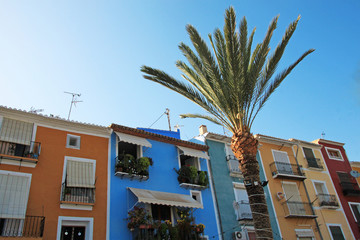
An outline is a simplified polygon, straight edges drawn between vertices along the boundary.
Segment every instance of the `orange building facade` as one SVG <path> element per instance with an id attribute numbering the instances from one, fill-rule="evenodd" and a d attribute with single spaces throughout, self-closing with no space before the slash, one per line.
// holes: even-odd
<path id="1" fill-rule="evenodd" d="M 44 116 L 12 109 L 0 107 L 0 199 L 0 239 L 35 239 L 80 240 L 107 239 L 108 183 L 109 142 L 110 130 L 104 127 L 69 121 L 57 118 Z"/>

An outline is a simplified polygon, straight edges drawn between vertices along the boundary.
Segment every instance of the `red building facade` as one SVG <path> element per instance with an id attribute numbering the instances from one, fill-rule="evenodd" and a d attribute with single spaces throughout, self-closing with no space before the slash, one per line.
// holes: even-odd
<path id="1" fill-rule="evenodd" d="M 342 206 L 344 212 L 347 218 L 349 224 L 356 239 L 360 239 L 360 189 L 355 177 L 351 173 L 352 169 L 344 148 L 343 149 L 344 143 L 342 143 L 321 139 L 313 141 L 324 146 L 321 150 L 333 183 L 336 190 Z M 332 225 L 328 226 L 330 231 L 341 231 L 341 226 Z"/>

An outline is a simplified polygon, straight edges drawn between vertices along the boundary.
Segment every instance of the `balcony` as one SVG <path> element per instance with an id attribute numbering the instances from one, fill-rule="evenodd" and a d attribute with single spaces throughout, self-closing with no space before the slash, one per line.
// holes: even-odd
<path id="1" fill-rule="evenodd" d="M 306 202 L 286 201 L 282 203 L 284 210 L 285 214 L 285 218 L 316 218 L 317 216 L 313 214 L 310 204 Z"/>
<path id="2" fill-rule="evenodd" d="M 235 177 L 242 177 L 242 173 L 239 167 L 239 162 L 236 157 L 232 155 L 228 155 L 226 158 L 228 165 L 230 173 L 230 176 Z"/>
<path id="3" fill-rule="evenodd" d="M 344 196 L 360 196 L 360 189 L 357 183 L 349 182 L 340 182 L 340 183 Z"/>
<path id="4" fill-rule="evenodd" d="M 306 158 L 307 162 L 307 166 L 308 168 L 312 168 L 318 170 L 323 170 L 324 168 L 320 160 L 321 159 L 315 158 Z"/>
<path id="5" fill-rule="evenodd" d="M 143 157 L 136 159 L 132 155 L 128 154 L 124 154 L 126 155 L 120 155 L 115 158 L 115 176 L 119 176 L 122 178 L 126 178 L 138 180 L 147 180 L 149 177 L 149 166 L 153 166 L 153 162 L 151 158 L 147 157 Z"/>
<path id="6" fill-rule="evenodd" d="M 176 171 L 178 175 L 178 179 L 180 186 L 180 187 L 193 189 L 202 190 L 207 188 L 209 184 L 209 182 L 208 175 L 206 171 L 198 171 L 195 167 L 191 166 L 184 165 L 178 170 L 174 170 Z"/>
<path id="7" fill-rule="evenodd" d="M 242 201 L 234 202 L 234 207 L 237 218 L 237 220 L 241 222 L 244 221 L 244 222 L 248 221 L 252 221 L 253 219 L 251 210 L 250 205 L 248 200 L 240 200 Z"/>
<path id="8" fill-rule="evenodd" d="M 318 194 L 317 196 L 318 198 L 319 206 L 326 208 L 338 208 L 339 206 L 335 195 L 323 194 Z"/>
<path id="9" fill-rule="evenodd" d="M 276 162 L 276 161 L 270 164 L 270 168 L 273 178 L 293 179 L 301 180 L 302 181 L 306 179 L 306 178 L 302 171 L 301 172 L 301 167 L 295 164 L 284 163 L 282 162 Z"/>
<path id="10" fill-rule="evenodd" d="M 91 205 L 91 206 L 95 204 L 95 188 L 72 187 L 67 187 L 65 182 L 62 185 L 61 199 L 61 203 L 71 204 L 80 205 Z"/>
<path id="11" fill-rule="evenodd" d="M 186 228 L 186 230 L 180 228 L 176 226 L 170 227 L 170 228 L 165 230 L 165 231 L 160 228 L 154 228 L 154 226 L 150 225 L 148 226 L 141 226 L 133 229 L 132 234 L 132 239 L 135 240 L 148 240 L 169 239 L 177 239 L 196 240 L 200 240 L 207 239 L 202 236 L 202 233 L 201 233 L 195 232 L 197 231 L 193 229 L 189 232 Z M 172 230 L 175 229 L 177 230 Z"/>
<path id="12" fill-rule="evenodd" d="M 0 159 L 6 159 L 18 161 L 28 162 L 33 163 L 37 163 L 39 155 L 40 155 L 41 147 L 41 143 L 32 141 L 31 140 L 30 145 L 26 145 L 8 142 L 0 141 Z"/>
<path id="13" fill-rule="evenodd" d="M 3 237 L 7 237 L 13 239 L 21 238 L 23 239 L 24 237 L 29 238 L 41 238 L 43 237 L 43 233 L 45 221 L 45 217 L 41 216 L 26 216 L 25 219 L 3 219 L 2 231 L 0 232 L 0 236 Z"/>

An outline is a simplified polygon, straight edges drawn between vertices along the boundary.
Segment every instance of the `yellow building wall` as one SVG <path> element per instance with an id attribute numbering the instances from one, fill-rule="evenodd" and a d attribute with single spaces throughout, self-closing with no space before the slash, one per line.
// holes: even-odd
<path id="1" fill-rule="evenodd" d="M 340 224 L 346 239 L 354 239 L 343 211 L 341 207 L 341 204 L 335 190 L 322 155 L 320 149 L 320 148 L 315 149 L 315 147 L 311 145 L 300 144 L 293 146 L 294 152 L 299 163 L 303 167 L 303 171 L 307 177 L 304 181 L 305 185 L 307 189 L 310 201 L 313 202 L 313 206 L 315 211 L 322 236 L 325 239 L 331 239 L 330 233 L 328 229 L 326 224 Z M 324 182 L 328 192 L 328 194 L 335 195 L 339 204 L 339 208 L 335 209 L 328 209 L 320 206 L 315 189 L 314 183 L 315 181 Z M 318 158 L 324 169 L 322 170 L 316 170 L 313 168 L 309 169 L 307 163 L 302 147 L 312 148 L 316 159 Z"/>
<path id="2" fill-rule="evenodd" d="M 352 163 L 351 165 L 352 169 L 356 171 L 360 172 L 360 167 L 356 166 L 355 167 Z M 359 177 L 355 179 L 357 180 L 357 181 L 360 186 L 360 177 Z"/>
<path id="3" fill-rule="evenodd" d="M 277 195 L 278 192 L 285 192 L 281 185 L 285 182 L 290 182 L 295 183 L 298 187 L 299 192 L 303 202 L 308 202 L 305 189 L 303 183 L 299 180 L 285 179 L 273 178 L 270 168 L 270 164 L 274 162 L 272 150 L 276 150 L 280 151 L 287 152 L 289 159 L 291 164 L 296 164 L 293 149 L 289 146 L 285 146 L 267 143 L 265 142 L 260 142 L 261 145 L 259 149 L 260 154 L 266 177 L 269 181 L 268 184 L 269 190 L 271 194 L 273 205 L 275 211 L 282 236 L 283 239 L 296 239 L 295 229 L 312 229 L 315 235 L 315 239 L 320 239 L 320 235 L 316 230 L 316 224 L 314 219 L 308 218 L 286 218 L 285 213 L 285 208 L 287 208 L 285 198 L 281 200 L 278 200 Z"/>

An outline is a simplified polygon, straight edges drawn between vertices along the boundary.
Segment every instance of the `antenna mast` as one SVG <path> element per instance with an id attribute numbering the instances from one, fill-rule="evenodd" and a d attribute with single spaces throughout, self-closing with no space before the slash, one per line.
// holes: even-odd
<path id="1" fill-rule="evenodd" d="M 69 120 L 72 108 L 72 106 L 73 104 L 76 108 L 76 103 L 80 102 L 84 102 L 82 101 L 78 101 L 77 98 L 78 97 L 82 96 L 80 95 L 82 94 L 67 92 L 65 92 L 63 93 L 70 94 L 72 95 L 72 99 L 69 112 L 68 117 L 67 121 L 68 120 Z"/>
<path id="2" fill-rule="evenodd" d="M 170 111 L 167 107 L 165 113 L 166 114 L 168 119 L 169 131 L 171 131 L 170 116 Z"/>

